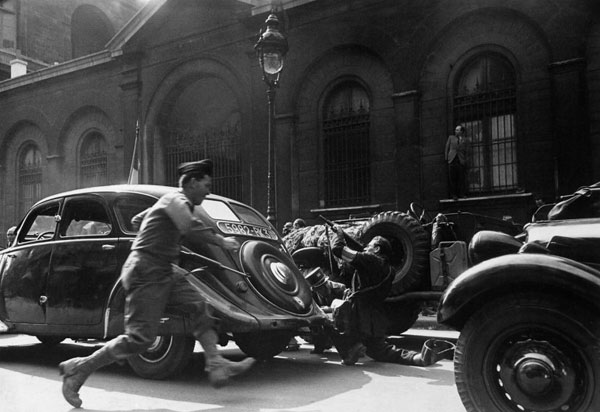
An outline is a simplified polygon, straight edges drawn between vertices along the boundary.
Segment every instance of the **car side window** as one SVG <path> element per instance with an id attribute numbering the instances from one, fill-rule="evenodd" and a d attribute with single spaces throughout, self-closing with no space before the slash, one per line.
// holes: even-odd
<path id="1" fill-rule="evenodd" d="M 139 226 L 134 225 L 132 221 L 133 217 L 149 208 L 156 203 L 157 199 L 148 196 L 129 194 L 118 197 L 114 203 L 113 209 L 123 233 L 136 234 L 139 229 Z"/>
<path id="2" fill-rule="evenodd" d="M 107 236 L 112 232 L 112 225 L 105 206 L 101 200 L 94 198 L 84 197 L 82 198 L 73 198 L 67 199 L 62 213 L 59 233 L 61 238 L 78 237 Z"/>
<path id="3" fill-rule="evenodd" d="M 58 220 L 60 220 L 58 216 L 60 202 L 52 202 L 52 203 L 39 206 L 28 215 L 19 233 L 18 243 L 37 241 L 49 240 L 53 238 Z"/>

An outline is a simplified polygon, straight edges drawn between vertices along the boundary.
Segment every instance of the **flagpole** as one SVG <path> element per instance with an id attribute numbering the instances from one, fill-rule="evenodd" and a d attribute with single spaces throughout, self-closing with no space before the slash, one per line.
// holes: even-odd
<path id="1" fill-rule="evenodd" d="M 136 120 L 136 127 L 134 145 L 131 164 L 128 179 L 128 184 L 135 184 L 139 183 L 139 160 L 138 147 L 139 135 L 140 131 L 139 120 Z"/>

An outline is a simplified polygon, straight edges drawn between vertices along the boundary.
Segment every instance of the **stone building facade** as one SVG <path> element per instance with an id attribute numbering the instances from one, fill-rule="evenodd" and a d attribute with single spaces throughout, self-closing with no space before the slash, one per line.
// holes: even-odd
<path id="1" fill-rule="evenodd" d="M 536 195 L 548 201 L 600 179 L 600 11 L 595 0 L 566 0 L 559 2 L 508 0 L 435 0 L 424 2 L 389 0 L 276 1 L 274 5 L 290 44 L 275 102 L 277 227 L 297 216 L 316 223 L 318 214 L 339 218 L 385 210 L 406 210 L 413 201 L 432 211 L 464 210 L 526 222 Z M 100 7 L 99 3 L 63 0 L 55 22 L 31 23 L 51 45 L 40 47 L 30 30 L 24 46 L 38 65 L 24 75 L 0 82 L 0 230 L 16 223 L 30 203 L 49 194 L 78 187 L 127 181 L 136 147 L 140 182 L 175 185 L 177 163 L 206 156 L 216 160 L 215 192 L 247 202 L 264 213 L 267 201 L 267 141 L 268 119 L 266 89 L 253 47 L 271 6 L 267 0 L 148 0 L 143 6 L 131 0 L 124 9 Z M 472 152 L 466 199 L 449 200 L 444 145 L 458 123 L 466 125 Z M 76 41 L 71 34 L 79 27 L 94 27 L 87 40 Z M 111 32 L 106 27 L 116 27 L 104 46 L 92 41 Z M 64 32 L 46 36 L 42 29 L 58 26 Z M 37 13 L 38 8 L 21 8 L 21 12 Z M 81 8 L 85 16 L 70 20 Z"/>

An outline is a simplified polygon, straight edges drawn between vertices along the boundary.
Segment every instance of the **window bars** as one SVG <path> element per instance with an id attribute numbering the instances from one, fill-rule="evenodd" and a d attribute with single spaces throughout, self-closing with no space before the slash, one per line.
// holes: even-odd
<path id="1" fill-rule="evenodd" d="M 170 129 L 162 132 L 166 139 L 166 171 L 167 183 L 176 186 L 178 182 L 177 168 L 180 163 L 208 158 L 213 159 L 214 165 L 212 187 L 214 193 L 237 200 L 243 200 L 243 181 L 241 171 L 242 167 L 241 150 L 241 133 L 239 123 L 222 129 L 213 129 L 200 132 L 189 129 Z"/>
<path id="2" fill-rule="evenodd" d="M 107 160 L 106 143 L 103 136 L 98 133 L 93 133 L 86 137 L 82 146 L 80 158 L 80 183 L 81 187 L 101 186 L 108 183 L 107 168 Z"/>
<path id="3" fill-rule="evenodd" d="M 41 155 L 40 151 L 35 146 L 31 146 L 24 151 L 19 163 L 18 180 L 19 178 L 19 216 L 24 216 L 31 206 L 42 197 L 42 178 Z"/>
<path id="4" fill-rule="evenodd" d="M 370 175 L 370 102 L 365 89 L 355 82 L 346 82 L 337 87 L 328 97 L 324 108 L 322 129 L 323 137 L 323 193 L 325 207 L 340 207 L 361 205 L 369 203 L 371 198 Z"/>
<path id="5" fill-rule="evenodd" d="M 463 124 L 466 128 L 466 135 L 470 142 L 470 151 L 467 180 L 469 194 L 497 194 L 511 192 L 518 188 L 517 152 L 517 134 L 515 125 L 516 111 L 516 91 L 513 73 L 506 63 L 495 57 L 485 56 L 469 66 L 460 80 L 458 91 L 454 98 L 454 112 L 455 124 Z"/>

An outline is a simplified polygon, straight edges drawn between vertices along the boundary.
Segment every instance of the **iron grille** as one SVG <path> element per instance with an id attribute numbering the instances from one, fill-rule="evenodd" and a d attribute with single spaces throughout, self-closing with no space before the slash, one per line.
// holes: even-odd
<path id="1" fill-rule="evenodd" d="M 19 216 L 24 216 L 31 206 L 42 197 L 42 170 L 40 165 L 36 163 L 31 165 L 21 165 L 19 172 Z"/>
<path id="2" fill-rule="evenodd" d="M 469 94 L 456 96 L 454 100 L 454 109 L 456 122 L 465 125 L 471 145 L 470 161 L 467 178 L 468 192 L 482 194 L 507 192 L 518 188 L 517 161 L 517 151 L 515 122 L 516 104 L 515 87 L 505 87 L 492 90 L 478 90 Z M 490 85 L 497 87 L 501 85 Z"/>
<path id="3" fill-rule="evenodd" d="M 198 133 L 190 129 L 179 130 L 175 129 L 166 130 L 163 135 L 166 136 L 166 174 L 168 184 L 177 186 L 178 182 L 177 166 L 182 163 L 208 158 L 212 159 L 214 163 L 212 186 L 212 191 L 217 194 L 238 200 L 242 200 L 243 188 L 241 169 L 241 132 L 239 124 L 221 130 L 214 129 Z"/>
<path id="4" fill-rule="evenodd" d="M 107 184 L 107 155 L 105 151 L 98 151 L 100 152 L 87 153 L 81 156 L 80 169 L 81 183 L 82 187 L 99 186 Z"/>
<path id="5" fill-rule="evenodd" d="M 350 206 L 364 204 L 370 202 L 370 191 L 369 136 L 370 116 L 368 111 L 362 107 L 358 110 L 347 109 L 336 113 L 330 113 L 327 119 L 323 122 L 324 146 L 324 194 L 326 207 Z"/>

